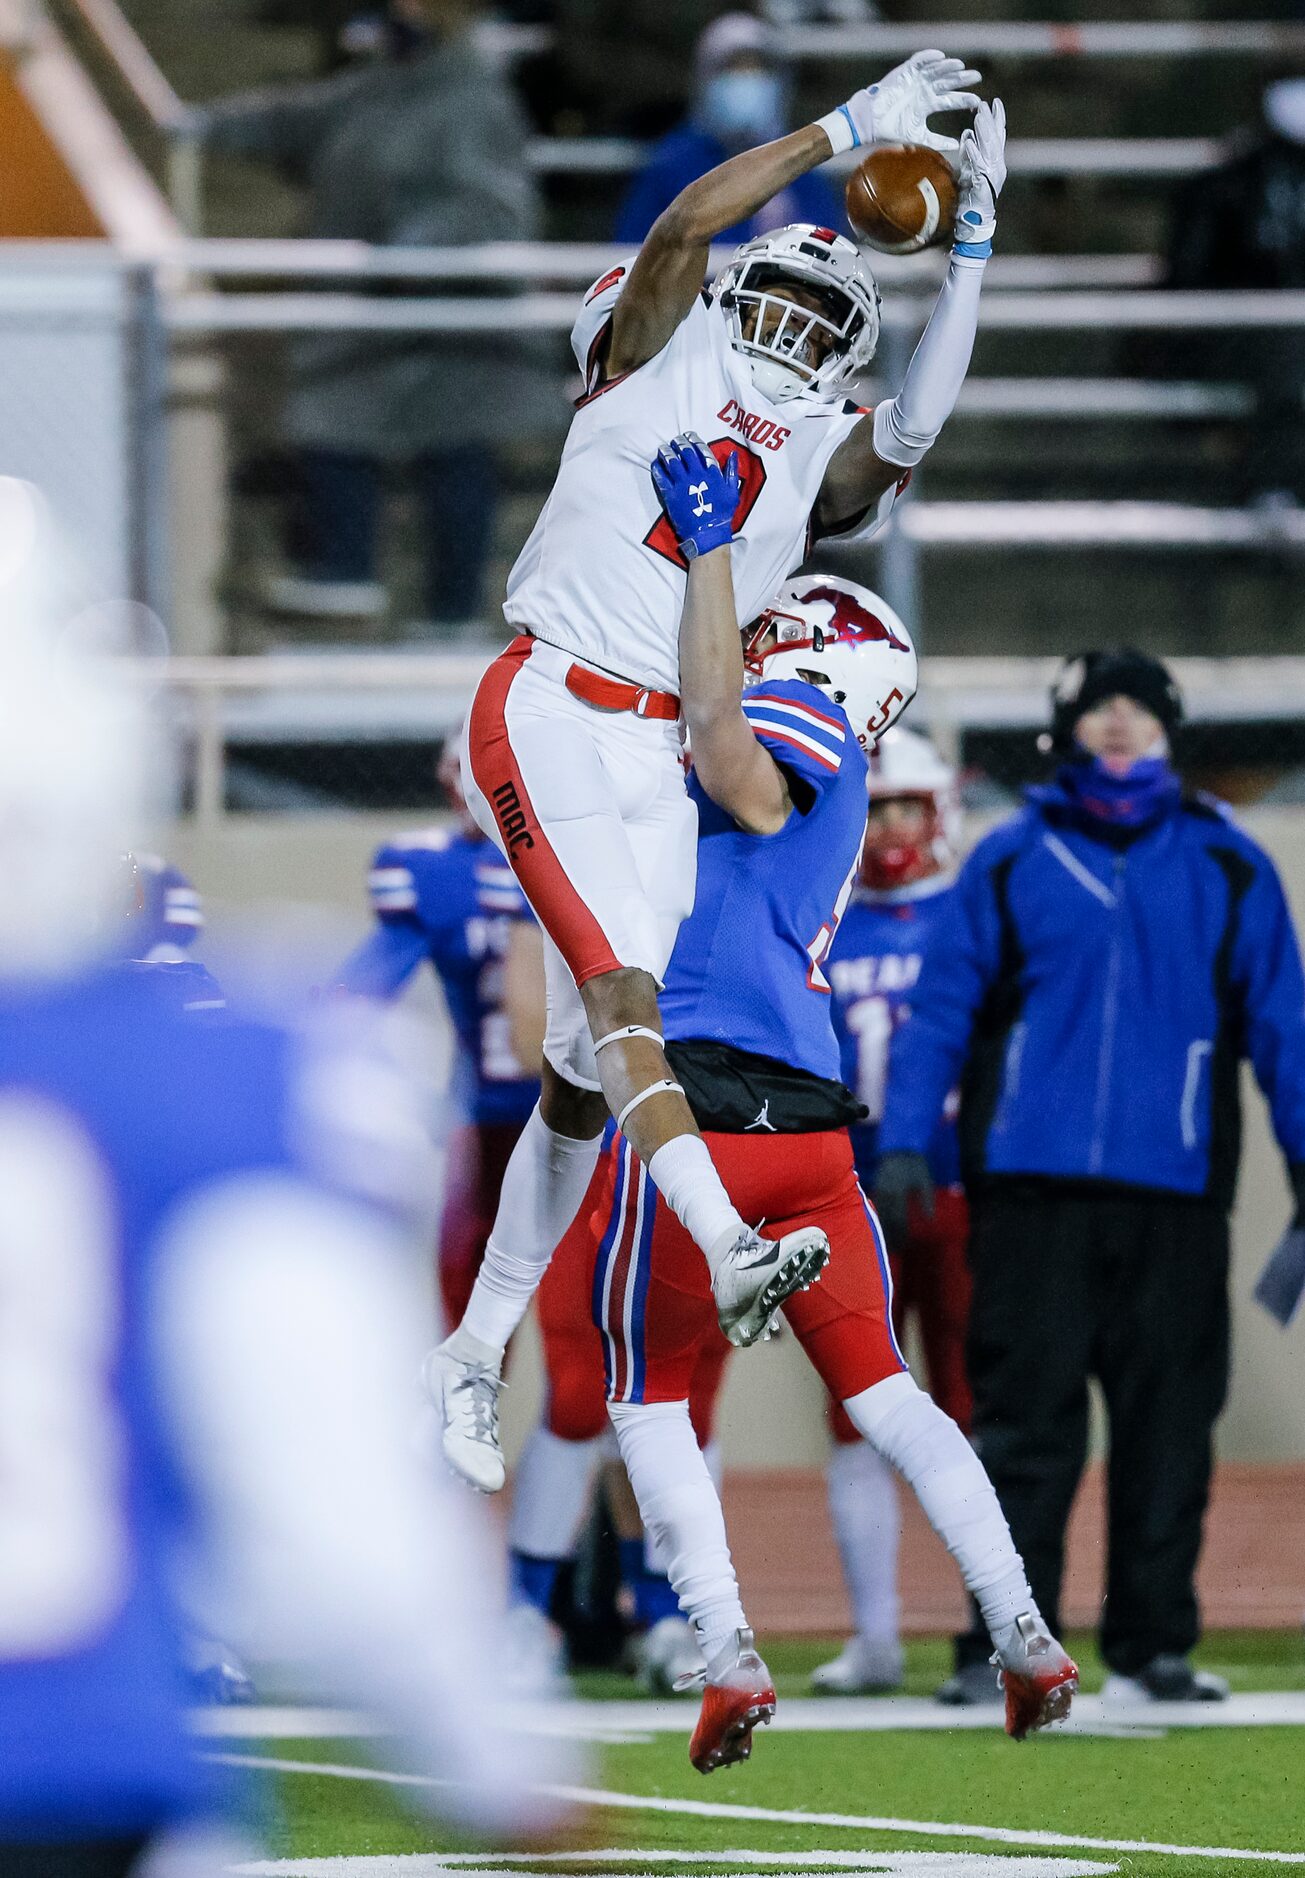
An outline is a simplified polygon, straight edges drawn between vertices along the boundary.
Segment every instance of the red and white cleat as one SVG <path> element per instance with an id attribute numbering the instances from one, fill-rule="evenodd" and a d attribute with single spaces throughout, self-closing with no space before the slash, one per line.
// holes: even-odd
<path id="1" fill-rule="evenodd" d="M 997 1643 L 997 1652 L 991 1660 L 1000 1667 L 999 1681 L 1005 1695 L 1005 1729 L 1017 1742 L 1036 1730 L 1068 1718 L 1072 1699 L 1078 1688 L 1078 1667 L 1052 1636 L 1038 1615 L 1029 1613 L 1022 1615 Z"/>
<path id="2" fill-rule="evenodd" d="M 756 1650 L 752 1629 L 741 1628 L 707 1666 L 702 1707 L 689 1749 L 691 1764 L 703 1775 L 750 1758 L 753 1730 L 758 1724 L 769 1723 L 776 1710 L 776 1697 L 771 1674 Z"/>

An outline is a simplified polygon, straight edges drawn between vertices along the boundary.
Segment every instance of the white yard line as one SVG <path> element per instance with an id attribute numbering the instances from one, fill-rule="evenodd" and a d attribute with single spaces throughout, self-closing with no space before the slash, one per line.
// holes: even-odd
<path id="1" fill-rule="evenodd" d="M 1305 1725 L 1305 1692 L 1235 1694 L 1223 1703 L 1148 1703 L 1129 1706 L 1103 1703 L 1099 1696 L 1076 1697 L 1069 1723 L 1060 1732 L 1139 1736 L 1171 1728 L 1232 1728 Z M 881 1698 L 783 1699 L 771 1727 L 774 1732 L 848 1732 L 989 1730 L 1002 1728 L 1002 1708 L 948 1708 L 926 1699 Z M 545 1732 L 610 1742 L 635 1741 L 660 1733 L 688 1733 L 697 1714 L 694 1701 L 619 1700 L 615 1701 L 564 1701 L 530 1710 L 530 1724 Z M 363 1716 L 343 1711 L 279 1708 L 233 1708 L 197 1710 L 190 1720 L 195 1731 L 207 1737 L 240 1740 L 367 1738 L 381 1732 Z"/>
<path id="2" fill-rule="evenodd" d="M 1111 1852 L 1132 1852 L 1305 1866 L 1305 1853 L 1186 1845 L 954 1823 L 779 1809 L 621 1793 L 608 1790 L 549 1784 L 539 1789 L 542 1794 L 569 1804 L 707 1818 L 714 1818 L 986 1841 L 1001 1844 Z M 331 1778 L 340 1778 L 433 1789 L 451 1784 L 436 1778 L 325 1763 L 282 1760 L 230 1753 L 219 1753 L 203 1757 L 221 1764 Z"/>
<path id="3" fill-rule="evenodd" d="M 1007 1857 L 963 1852 L 920 1853 L 888 1851 L 866 1855 L 853 1867 L 837 1854 L 821 1855 L 824 1870 L 900 1876 L 929 1874 L 929 1878 L 1097 1878 L 1120 1872 L 1119 1865 L 1060 1858 Z M 500 1864 L 486 1864 L 482 1854 L 476 1866 L 466 1866 L 443 1854 L 361 1855 L 247 1862 L 226 1868 L 240 1878 L 528 1878 L 515 1854 L 504 1854 Z M 748 1865 L 750 1854 L 725 1853 L 711 1861 L 724 1867 L 714 1878 L 756 1878 L 756 1873 L 728 1870 L 728 1862 L 735 1857 Z M 657 1853 L 621 1854 L 627 1864 L 647 1865 L 661 1861 Z M 594 1874 L 594 1878 L 622 1878 L 619 1873 Z M 791 1865 L 796 1861 L 783 1857 L 776 1862 Z"/>

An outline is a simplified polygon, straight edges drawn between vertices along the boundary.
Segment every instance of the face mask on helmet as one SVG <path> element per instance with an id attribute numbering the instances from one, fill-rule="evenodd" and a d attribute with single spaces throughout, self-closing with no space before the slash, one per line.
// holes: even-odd
<path id="1" fill-rule="evenodd" d="M 729 321 L 731 344 L 748 359 L 756 388 L 776 403 L 811 391 L 828 398 L 868 366 L 876 348 L 879 329 L 879 297 L 873 279 L 854 245 L 832 231 L 796 226 L 746 244 L 716 282 L 721 306 Z"/>
<path id="2" fill-rule="evenodd" d="M 897 724 L 882 737 L 870 754 L 868 781 L 869 807 L 860 878 L 863 886 L 875 893 L 889 893 L 907 888 L 953 867 L 958 859 L 961 839 L 961 813 L 955 773 L 928 739 Z"/>
<path id="3" fill-rule="evenodd" d="M 843 709 L 862 747 L 868 749 L 896 721 L 916 693 L 919 668 L 910 635 L 899 617 L 877 594 L 839 577 L 815 575 L 788 583 L 744 635 L 745 670 L 755 679 L 795 679 L 818 686 Z"/>

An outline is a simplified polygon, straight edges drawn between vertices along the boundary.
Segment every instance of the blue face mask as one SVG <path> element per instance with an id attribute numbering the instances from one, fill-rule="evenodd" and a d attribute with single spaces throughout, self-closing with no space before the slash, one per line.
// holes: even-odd
<path id="1" fill-rule="evenodd" d="M 1142 757 L 1122 775 L 1114 774 L 1100 759 L 1083 752 L 1078 760 L 1062 766 L 1056 778 L 1065 796 L 1082 814 L 1117 827 L 1129 829 L 1143 828 L 1171 810 L 1181 797 L 1182 782 L 1165 757 Z"/>
<path id="2" fill-rule="evenodd" d="M 741 148 L 768 141 L 783 133 L 784 109 L 784 85 L 779 75 L 761 70 L 723 71 L 710 78 L 702 91 L 698 114 L 702 126 L 726 146 Z"/>

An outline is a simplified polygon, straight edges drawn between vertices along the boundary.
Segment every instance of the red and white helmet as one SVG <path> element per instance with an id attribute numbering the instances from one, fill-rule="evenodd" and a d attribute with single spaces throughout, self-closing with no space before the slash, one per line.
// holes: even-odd
<path id="1" fill-rule="evenodd" d="M 918 683 L 917 657 L 907 628 L 886 601 L 867 589 L 840 577 L 815 574 L 789 581 L 744 635 L 745 668 L 755 678 L 800 679 L 823 686 L 844 710 L 861 745 L 868 750 L 900 716 L 915 695 Z M 774 645 L 764 644 L 774 629 Z"/>
<path id="2" fill-rule="evenodd" d="M 905 841 L 898 832 L 870 823 L 862 857 L 861 883 L 872 892 L 892 892 L 953 868 L 958 859 L 962 835 L 962 815 L 956 775 L 927 737 L 897 725 L 884 733 L 869 756 L 868 793 L 871 802 L 906 799 L 921 801 L 929 810 L 925 828 L 919 840 Z"/>
<path id="3" fill-rule="evenodd" d="M 732 347 L 748 359 L 756 388 L 776 403 L 810 391 L 831 399 L 868 366 L 878 344 L 880 298 L 876 282 L 858 246 L 829 228 L 795 224 L 743 243 L 713 286 L 728 321 Z M 818 293 L 823 310 L 816 313 L 769 291 L 780 284 L 798 284 Z M 827 339 L 830 348 L 817 364 L 812 358 L 810 342 L 817 333 Z"/>

